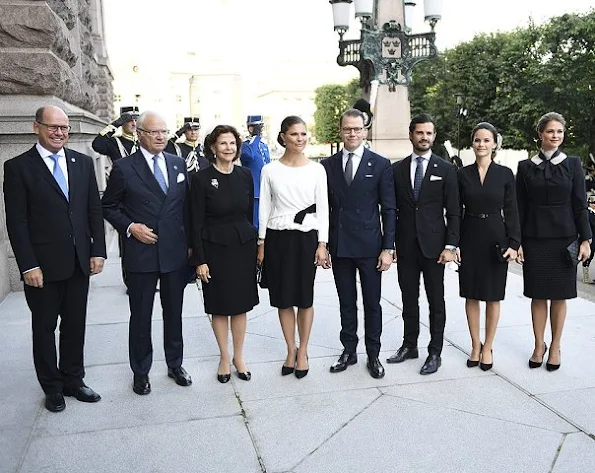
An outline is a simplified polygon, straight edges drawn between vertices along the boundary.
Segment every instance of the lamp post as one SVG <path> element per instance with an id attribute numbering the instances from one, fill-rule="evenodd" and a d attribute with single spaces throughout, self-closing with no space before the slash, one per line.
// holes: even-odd
<path id="1" fill-rule="evenodd" d="M 411 150 L 408 134 L 408 127 L 410 119 L 410 107 L 407 87 L 411 82 L 412 68 L 421 61 L 431 59 L 437 56 L 437 49 L 435 43 L 435 26 L 441 18 L 442 0 L 424 0 L 425 21 L 429 22 L 431 28 L 430 32 L 411 34 L 412 14 L 419 0 L 330 0 L 333 13 L 334 30 L 339 34 L 339 54 L 336 62 L 342 66 L 352 65 L 358 69 L 360 74 L 360 83 L 364 96 L 370 103 L 375 116 L 371 139 L 373 148 L 379 153 L 393 160 L 405 157 Z M 351 18 L 352 2 L 355 8 L 355 17 L 361 20 L 360 39 L 343 39 L 348 30 Z"/>
<path id="2" fill-rule="evenodd" d="M 468 110 L 464 106 L 464 95 L 461 93 L 456 93 L 455 98 L 456 108 L 455 113 L 457 120 L 457 149 L 458 157 L 461 158 L 461 152 L 460 145 L 461 147 L 460 138 L 460 132 L 461 120 L 467 116 Z"/>
<path id="3" fill-rule="evenodd" d="M 435 26 L 441 18 L 442 0 L 424 0 L 425 20 L 429 22 L 431 31 L 425 33 L 411 34 L 410 22 L 417 1 L 409 0 L 397 0 L 401 7 L 403 19 L 402 23 L 396 19 L 390 19 L 380 26 L 378 11 L 378 0 L 355 0 L 355 17 L 361 20 L 361 34 L 359 39 L 345 40 L 344 36 L 349 28 L 351 4 L 354 0 L 330 0 L 333 10 L 334 29 L 339 33 L 339 55 L 336 60 L 340 66 L 354 65 L 360 72 L 360 85 L 366 89 L 374 79 L 388 87 L 393 93 L 398 85 L 410 85 L 413 66 L 421 61 L 431 59 L 437 56 L 437 50 L 435 44 Z"/>

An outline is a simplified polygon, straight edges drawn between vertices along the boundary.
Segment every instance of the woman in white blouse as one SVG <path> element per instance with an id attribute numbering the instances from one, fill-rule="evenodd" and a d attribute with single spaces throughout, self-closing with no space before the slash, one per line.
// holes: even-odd
<path id="1" fill-rule="evenodd" d="M 315 273 L 318 266 L 329 269 L 330 265 L 327 249 L 329 219 L 328 210 L 327 180 L 325 171 L 321 164 L 310 161 L 303 152 L 308 140 L 305 122 L 298 116 L 290 116 L 283 119 L 277 140 L 286 150 L 281 158 L 264 166 L 261 177 L 259 220 L 258 263 L 262 265 L 263 276 L 267 282 L 271 305 L 278 308 L 280 322 L 287 345 L 287 357 L 281 371 L 283 376 L 294 373 L 298 379 L 306 376 L 309 368 L 307 347 L 313 321 L 313 292 Z M 296 348 L 295 337 L 296 324 L 301 344 Z"/>

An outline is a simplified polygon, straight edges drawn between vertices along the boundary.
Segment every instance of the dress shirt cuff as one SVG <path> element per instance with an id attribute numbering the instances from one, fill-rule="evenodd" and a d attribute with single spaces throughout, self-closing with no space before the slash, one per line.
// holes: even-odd
<path id="1" fill-rule="evenodd" d="M 39 269 L 41 268 L 38 266 L 33 268 L 32 268 L 22 272 L 22 274 L 25 274 L 34 270 Z"/>
<path id="2" fill-rule="evenodd" d="M 445 250 L 451 250 L 449 251 L 456 250 L 456 246 L 452 245 L 445 245 Z"/>
<path id="3" fill-rule="evenodd" d="M 130 230 L 131 226 L 136 222 L 133 222 L 127 227 L 126 232 L 126 237 L 129 238 L 130 238 L 131 235 Z"/>

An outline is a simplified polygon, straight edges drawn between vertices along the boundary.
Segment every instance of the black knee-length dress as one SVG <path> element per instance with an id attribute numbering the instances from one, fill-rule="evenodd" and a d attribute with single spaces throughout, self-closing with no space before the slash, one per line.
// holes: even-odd
<path id="1" fill-rule="evenodd" d="M 514 177 L 510 169 L 493 162 L 489 166 L 483 184 L 481 183 L 478 168 L 475 163 L 461 168 L 458 173 L 460 196 L 463 212 L 460 241 L 461 263 L 459 274 L 460 295 L 464 298 L 485 301 L 499 301 L 504 299 L 508 265 L 498 260 L 496 245 L 505 250 L 510 247 L 516 250 L 520 247 L 520 230 L 516 199 L 516 193 Z"/>
<path id="2" fill-rule="evenodd" d="M 224 174 L 215 167 L 211 166 L 194 174 L 191 186 L 191 211 L 193 262 L 196 266 L 207 263 L 211 278 L 208 283 L 202 283 L 204 299 L 205 313 L 217 315 L 235 315 L 247 312 L 259 303 L 256 279 L 256 251 L 257 233 L 251 222 L 253 214 L 253 181 L 250 171 L 246 168 L 235 166 L 230 174 Z"/>
<path id="3" fill-rule="evenodd" d="M 532 158 L 519 162 L 516 180 L 518 206 L 520 218 L 524 256 L 523 275 L 525 296 L 533 299 L 548 300 L 565 300 L 577 297 L 576 267 L 568 262 L 566 247 L 574 240 L 584 241 L 591 238 L 591 232 L 588 220 L 584 174 L 580 158 L 566 155 L 558 149 L 548 160 L 542 152 Z"/>

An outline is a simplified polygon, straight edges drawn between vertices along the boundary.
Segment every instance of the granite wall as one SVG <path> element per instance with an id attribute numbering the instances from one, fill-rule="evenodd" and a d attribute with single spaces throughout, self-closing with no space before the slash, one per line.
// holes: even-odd
<path id="1" fill-rule="evenodd" d="M 113 99 L 112 78 L 104 42 L 102 0 L 0 0 L 0 178 L 3 182 L 3 163 L 32 146 L 37 141 L 32 126 L 36 109 L 42 105 L 53 104 L 62 107 L 70 117 L 70 123 L 73 127 L 68 146 L 94 157 L 100 189 L 105 187 L 105 159 L 92 152 L 90 142 L 113 115 Z M 0 204 L 0 301 L 10 290 L 21 290 L 22 286 L 7 236 L 5 224 L 4 199 L 1 195 Z"/>

